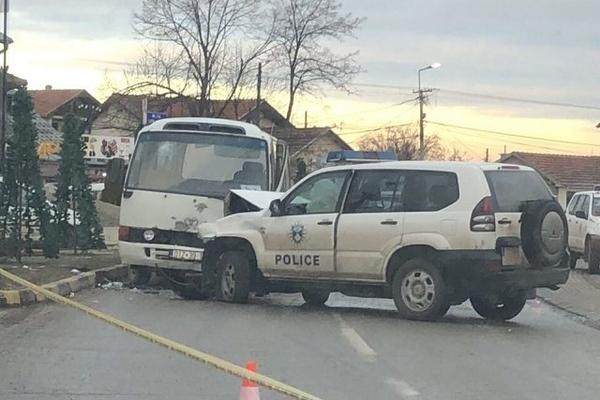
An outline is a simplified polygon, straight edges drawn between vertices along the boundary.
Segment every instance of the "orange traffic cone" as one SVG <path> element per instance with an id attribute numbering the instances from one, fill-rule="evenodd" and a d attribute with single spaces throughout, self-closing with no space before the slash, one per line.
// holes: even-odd
<path id="1" fill-rule="evenodd" d="M 259 387 L 253 382 L 247 379 L 244 379 L 240 390 L 240 400 L 260 400 Z M 248 361 L 246 364 L 246 369 L 253 372 L 257 372 L 257 366 L 256 362 L 252 361 Z"/>

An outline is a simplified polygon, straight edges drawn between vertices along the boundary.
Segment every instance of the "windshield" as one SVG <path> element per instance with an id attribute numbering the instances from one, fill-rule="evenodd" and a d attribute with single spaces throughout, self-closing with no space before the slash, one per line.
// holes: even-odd
<path id="1" fill-rule="evenodd" d="M 266 142 L 260 139 L 216 134 L 149 132 L 141 135 L 132 160 L 126 188 L 133 189 L 147 190 L 223 198 L 231 189 L 264 190 L 268 189 Z"/>
<path id="2" fill-rule="evenodd" d="M 540 176 L 535 171 L 486 171 L 485 174 L 496 202 L 497 211 L 504 212 L 519 212 L 522 203 L 526 201 L 537 200 L 551 200 L 553 197 L 548 188 Z"/>

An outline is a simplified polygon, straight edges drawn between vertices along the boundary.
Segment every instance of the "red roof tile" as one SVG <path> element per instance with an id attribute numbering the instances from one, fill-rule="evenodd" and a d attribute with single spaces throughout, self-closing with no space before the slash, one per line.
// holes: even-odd
<path id="1" fill-rule="evenodd" d="M 545 176 L 557 186 L 564 187 L 575 190 L 592 190 L 593 185 L 600 184 L 600 156 L 578 156 L 558 154 L 547 154 L 520 152 L 512 152 L 501 157 L 500 162 L 513 163 L 529 166 L 535 169 L 541 174 Z"/>

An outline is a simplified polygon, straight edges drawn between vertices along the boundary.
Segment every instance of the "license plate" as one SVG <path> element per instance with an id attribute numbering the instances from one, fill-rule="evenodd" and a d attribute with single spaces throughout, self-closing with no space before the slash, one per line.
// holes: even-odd
<path id="1" fill-rule="evenodd" d="M 186 261 L 200 261 L 202 258 L 203 252 L 184 250 L 174 249 L 176 250 L 172 250 L 170 256 L 172 259 Z"/>

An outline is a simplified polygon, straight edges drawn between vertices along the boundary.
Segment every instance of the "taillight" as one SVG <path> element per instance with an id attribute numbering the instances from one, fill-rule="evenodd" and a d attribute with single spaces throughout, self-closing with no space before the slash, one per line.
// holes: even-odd
<path id="1" fill-rule="evenodd" d="M 474 209 L 472 213 L 470 225 L 471 231 L 486 232 L 490 232 L 495 231 L 495 221 L 493 199 L 489 196 L 482 199 L 477 205 Z"/>
<path id="2" fill-rule="evenodd" d="M 119 241 L 128 241 L 129 239 L 130 231 L 130 227 L 126 226 L 119 226 L 118 235 Z"/>

